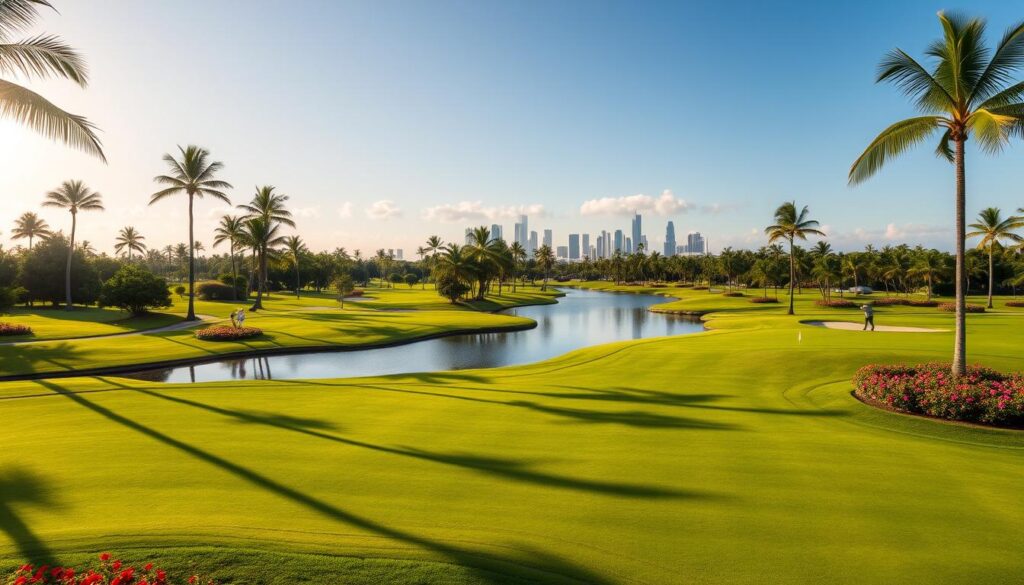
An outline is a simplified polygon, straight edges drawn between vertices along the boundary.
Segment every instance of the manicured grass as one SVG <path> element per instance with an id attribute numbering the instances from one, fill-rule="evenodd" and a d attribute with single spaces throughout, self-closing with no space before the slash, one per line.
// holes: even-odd
<path id="1" fill-rule="evenodd" d="M 696 291 L 672 290 L 682 306 L 724 310 L 706 315 L 709 333 L 594 346 L 543 363 L 506 368 L 348 380 L 275 381 L 168 385 L 109 377 L 1 383 L 0 520 L 0 557 L 8 568 L 27 555 L 64 559 L 111 549 L 133 558 L 161 555 L 163 564 L 196 565 L 247 583 L 341 582 L 490 583 L 525 581 L 611 583 L 1002 583 L 1023 572 L 1024 433 L 951 424 L 879 411 L 850 397 L 850 376 L 863 363 L 949 359 L 952 333 L 864 333 L 803 326 L 802 319 L 859 319 L 858 311 L 812 308 L 815 295 L 800 296 L 797 317 L 787 317 L 783 306 L 764 306 Z M 968 317 L 970 359 L 1004 371 L 1020 367 L 1024 312 L 1008 309 Z M 953 317 L 929 308 L 894 307 L 877 310 L 878 323 L 943 328 Z M 433 315 L 499 317 L 460 311 L 388 312 L 421 321 Z M 351 318 L 369 319 L 379 313 L 360 308 Z"/>
<path id="2" fill-rule="evenodd" d="M 113 308 L 77 307 L 72 311 L 65 311 L 61 308 L 39 307 L 18 307 L 5 314 L 0 314 L 0 321 L 26 325 L 32 328 L 33 335 L 0 337 L 0 343 L 15 341 L 74 338 L 90 336 L 109 335 L 162 327 L 182 321 L 181 316 L 158 312 L 135 317 L 128 313 Z"/>

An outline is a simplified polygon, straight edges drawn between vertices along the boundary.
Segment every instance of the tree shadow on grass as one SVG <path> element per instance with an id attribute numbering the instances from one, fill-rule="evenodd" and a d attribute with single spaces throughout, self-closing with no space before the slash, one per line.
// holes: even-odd
<path id="1" fill-rule="evenodd" d="M 57 367 L 59 371 L 68 370 L 68 361 L 76 361 L 81 359 L 81 350 L 74 344 L 64 341 L 55 341 L 53 342 L 41 342 L 37 345 L 29 345 L 0 347 L 0 373 L 5 376 L 10 375 L 22 375 L 37 372 L 41 364 L 48 364 Z"/>
<path id="2" fill-rule="evenodd" d="M 334 442 L 384 453 L 413 458 L 490 474 L 525 483 L 615 496 L 655 498 L 686 498 L 709 497 L 700 492 L 599 480 L 592 480 L 544 472 L 531 468 L 530 462 L 506 458 L 460 453 L 439 453 L 402 446 L 386 446 L 342 437 L 317 430 L 334 427 L 330 422 L 271 414 L 228 409 L 140 388 L 127 388 L 134 391 L 153 397 L 197 408 L 249 424 L 261 424 Z"/>
<path id="3" fill-rule="evenodd" d="M 547 579 L 562 576 L 569 580 L 600 584 L 611 583 L 608 579 L 572 561 L 548 553 L 511 556 L 503 556 L 465 548 L 420 536 L 345 510 L 280 482 L 253 469 L 238 464 L 191 444 L 170 436 L 115 412 L 65 388 L 51 380 L 40 380 L 40 384 L 106 419 L 222 470 L 241 480 L 332 520 L 441 555 L 453 562 L 470 570 L 485 583 L 506 583 L 510 574 L 530 574 Z"/>
<path id="4" fill-rule="evenodd" d="M 18 514 L 14 506 L 19 504 L 31 505 L 53 509 L 56 505 L 49 488 L 41 477 L 27 470 L 19 468 L 0 469 L 0 529 L 15 545 L 22 561 L 38 564 L 54 564 L 54 555 L 47 545 L 35 534 L 31 528 Z"/>

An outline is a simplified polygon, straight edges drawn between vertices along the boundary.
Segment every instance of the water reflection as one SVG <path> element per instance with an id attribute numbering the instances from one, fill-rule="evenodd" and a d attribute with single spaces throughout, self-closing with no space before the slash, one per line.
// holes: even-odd
<path id="1" fill-rule="evenodd" d="M 325 352 L 251 358 L 230 358 L 208 363 L 140 372 L 129 377 L 166 382 L 213 381 L 239 379 L 269 379 L 326 378 L 494 367 L 540 361 L 583 347 L 620 340 L 692 333 L 704 330 L 700 322 L 688 317 L 648 312 L 647 307 L 667 299 L 650 295 L 616 294 L 573 290 L 557 304 L 513 309 L 507 313 L 528 317 L 538 322 L 538 328 L 516 332 L 463 335 L 436 339 L 395 347 L 345 352 Z"/>

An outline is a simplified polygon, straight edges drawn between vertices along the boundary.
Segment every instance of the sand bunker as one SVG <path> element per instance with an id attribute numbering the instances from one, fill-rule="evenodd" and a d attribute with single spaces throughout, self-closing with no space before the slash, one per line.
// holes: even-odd
<path id="1" fill-rule="evenodd" d="M 863 330 L 863 323 L 831 321 L 805 321 L 804 324 L 831 329 L 858 331 Z M 942 329 L 934 329 L 914 327 L 896 326 L 876 325 L 875 331 L 880 332 L 919 332 L 928 333 L 949 331 Z"/>

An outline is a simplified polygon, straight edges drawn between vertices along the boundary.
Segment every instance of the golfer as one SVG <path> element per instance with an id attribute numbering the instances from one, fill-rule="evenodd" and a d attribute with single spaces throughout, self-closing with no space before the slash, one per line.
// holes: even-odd
<path id="1" fill-rule="evenodd" d="M 873 306 L 865 304 L 860 307 L 864 314 L 864 326 L 863 330 L 867 331 L 870 325 L 871 331 L 875 331 L 874 318 Z"/>
<path id="2" fill-rule="evenodd" d="M 238 328 L 243 328 L 246 317 L 245 309 L 239 308 L 237 312 L 236 322 Z"/>

